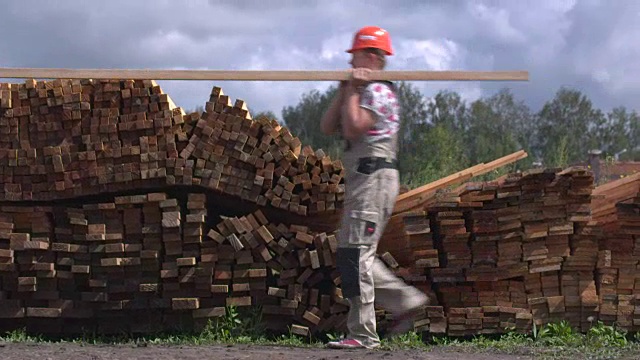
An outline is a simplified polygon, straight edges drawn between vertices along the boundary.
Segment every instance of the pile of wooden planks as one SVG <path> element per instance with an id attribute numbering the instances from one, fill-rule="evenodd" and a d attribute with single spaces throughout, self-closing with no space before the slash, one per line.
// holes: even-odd
<path id="1" fill-rule="evenodd" d="M 640 276 L 637 271 L 640 261 L 640 191 L 636 190 L 633 197 L 617 203 L 613 214 L 615 221 L 607 220 L 606 228 L 608 232 L 601 242 L 597 267 L 597 284 L 600 289 L 600 319 L 607 324 L 616 324 L 627 331 L 640 331 L 640 317 L 635 310 L 639 304 L 640 294 Z M 628 187 L 627 183 L 622 182 L 624 187 Z"/>
<path id="2" fill-rule="evenodd" d="M 344 169 L 341 162 L 307 146 L 272 118 L 252 118 L 243 100 L 232 101 L 219 87 L 213 87 L 202 113 L 185 114 L 153 80 L 69 80 L 0 83 L 0 320 L 0 329 L 22 328 L 45 333 L 122 332 L 145 333 L 179 329 L 201 329 L 211 320 L 224 316 L 228 307 L 259 310 L 266 328 L 308 336 L 344 330 L 349 303 L 342 295 L 340 275 L 336 269 L 337 229 L 344 196 Z M 398 275 L 433 299 L 414 322 L 414 330 L 456 336 L 502 333 L 509 327 L 527 333 L 534 326 L 564 320 L 585 332 L 597 320 L 640 331 L 640 316 L 635 314 L 640 280 L 635 274 L 640 262 L 640 175 L 635 175 L 596 187 L 591 173 L 584 168 L 536 169 L 510 174 L 493 181 L 469 182 L 471 178 L 528 156 L 522 150 L 401 194 L 379 246 L 380 258 Z M 378 308 L 377 315 L 381 331 L 395 315 Z"/>
<path id="3" fill-rule="evenodd" d="M 566 319 L 577 328 L 588 328 L 598 316 L 599 304 L 597 284 L 593 275 L 598 261 L 599 247 L 605 235 L 591 216 L 591 193 L 595 190 L 592 174 L 581 168 L 563 169 L 534 169 L 521 173 L 510 174 L 497 181 L 466 183 L 456 189 L 435 194 L 421 216 L 409 213 L 396 216 L 395 247 L 385 244 L 382 250 L 399 255 L 399 265 L 423 270 L 432 283 L 439 304 L 447 310 L 495 306 L 505 309 L 518 309 L 520 330 L 527 330 L 533 321 L 539 325 Z M 476 321 L 466 322 L 471 327 L 463 327 L 462 319 L 448 333 L 461 335 L 476 331 Z M 420 238 L 413 233 L 418 219 L 422 222 Z M 433 267 L 420 267 L 421 263 L 433 264 Z M 431 259 L 434 255 L 438 257 L 437 263 Z"/>
<path id="4" fill-rule="evenodd" d="M 19 84 L 0 83 L 0 173 L 3 177 L 0 201 L 69 199 L 78 196 L 170 185 L 200 186 L 235 196 L 262 206 L 266 205 L 300 215 L 330 213 L 339 209 L 344 196 L 343 167 L 339 160 L 333 160 L 321 150 L 305 146 L 285 128 L 273 119 L 263 118 L 252 120 L 244 102 L 240 100 L 234 102 L 218 87 L 213 88 L 203 113 L 185 114 L 153 80 L 71 80 L 58 79 L 53 81 L 28 80 Z"/>
<path id="5" fill-rule="evenodd" d="M 617 204 L 624 201 L 627 201 L 637 193 L 640 180 L 640 172 L 625 177 L 618 180 L 603 184 L 595 188 L 593 192 L 592 211 L 593 218 L 601 227 L 605 228 L 610 224 L 616 227 L 617 213 Z"/>
<path id="6" fill-rule="evenodd" d="M 348 307 L 340 292 L 340 278 L 335 269 L 336 238 L 331 234 L 313 232 L 307 226 L 270 222 L 260 210 L 240 217 L 227 217 L 210 228 L 206 227 L 205 215 L 210 205 L 203 193 L 188 193 L 185 203 L 164 193 L 149 193 L 145 195 L 117 196 L 112 201 L 73 206 L 1 206 L 0 211 L 1 280 L 0 318 L 11 322 L 11 328 L 23 323 L 31 330 L 50 333 L 79 333 L 88 329 L 102 333 L 134 332 L 141 333 L 174 329 L 179 324 L 189 324 L 196 328 L 203 328 L 209 319 L 225 315 L 225 306 L 245 307 L 261 305 L 266 322 L 274 329 L 283 330 L 292 324 L 310 334 L 343 326 Z"/>
<path id="7" fill-rule="evenodd" d="M 403 193 L 399 195 L 393 213 L 398 214 L 423 209 L 433 199 L 435 192 L 450 186 L 466 182 L 472 178 L 510 164 L 528 156 L 528 155 L 523 149 L 518 151 L 504 156 L 488 163 L 481 163 L 450 175 L 446 177 Z"/>

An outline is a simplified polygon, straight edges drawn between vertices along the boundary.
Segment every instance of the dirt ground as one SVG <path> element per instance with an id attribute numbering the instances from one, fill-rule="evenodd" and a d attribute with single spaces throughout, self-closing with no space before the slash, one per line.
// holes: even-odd
<path id="1" fill-rule="evenodd" d="M 372 360 L 411 359 L 450 360 L 502 360 L 531 359 L 531 356 L 492 354 L 469 354 L 435 349 L 427 352 L 406 350 L 391 351 L 375 350 L 345 350 L 293 348 L 281 347 L 237 345 L 233 346 L 121 346 L 62 344 L 40 344 L 8 343 L 0 345 L 0 357 L 4 360 L 30 359 L 49 360 L 118 360 L 122 359 L 133 360 L 167 360 L 171 359 L 188 360 L 273 360 L 302 360 L 306 359 L 329 360 L 337 359 L 341 360 L 362 359 Z"/>

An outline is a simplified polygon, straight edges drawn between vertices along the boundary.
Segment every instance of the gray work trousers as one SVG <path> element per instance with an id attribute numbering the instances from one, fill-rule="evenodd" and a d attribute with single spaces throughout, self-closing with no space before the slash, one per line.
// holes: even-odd
<path id="1" fill-rule="evenodd" d="M 347 322 L 348 336 L 371 348 L 379 346 L 380 341 L 376 328 L 375 304 L 397 316 L 427 303 L 427 296 L 416 288 L 408 285 L 387 268 L 385 264 L 376 256 L 378 243 L 392 213 L 399 190 L 399 178 L 398 171 L 393 169 L 381 169 L 369 175 L 357 173 L 350 177 L 340 229 L 338 235 L 337 266 L 341 276 L 343 297 L 349 301 L 350 305 Z"/>

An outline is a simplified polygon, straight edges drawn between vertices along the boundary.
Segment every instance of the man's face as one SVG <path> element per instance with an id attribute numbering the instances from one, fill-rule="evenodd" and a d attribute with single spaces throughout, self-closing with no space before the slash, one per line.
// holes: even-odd
<path id="1" fill-rule="evenodd" d="M 349 63 L 354 68 L 372 68 L 373 63 L 372 62 L 373 54 L 365 52 L 364 50 L 357 50 L 352 53 L 352 57 Z"/>

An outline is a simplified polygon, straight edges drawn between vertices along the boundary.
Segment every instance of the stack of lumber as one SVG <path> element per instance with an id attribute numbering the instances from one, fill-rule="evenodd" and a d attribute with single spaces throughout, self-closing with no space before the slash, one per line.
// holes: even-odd
<path id="1" fill-rule="evenodd" d="M 194 185 L 229 194 L 262 206 L 266 205 L 300 215 L 330 213 L 340 208 L 344 196 L 343 167 L 339 160 L 333 160 L 321 150 L 305 146 L 285 128 L 274 120 L 264 117 L 252 120 L 245 103 L 240 100 L 234 102 L 218 87 L 213 88 L 203 113 L 185 114 L 153 80 L 71 80 L 58 79 L 53 81 L 28 80 L 20 84 L 0 84 L 0 173 L 3 177 L 0 200 L 45 200 L 68 199 L 78 196 L 127 190 L 133 188 L 151 188 L 163 185 Z"/>
<path id="2" fill-rule="evenodd" d="M 460 307 L 450 308 L 447 313 L 448 325 L 447 335 L 452 336 L 472 336 L 480 334 L 497 334 L 502 333 L 507 329 L 513 329 L 517 332 L 522 333 L 527 333 L 531 331 L 532 327 L 532 317 L 530 312 L 525 309 L 499 306 L 485 306 L 481 307 Z"/>
<path id="3" fill-rule="evenodd" d="M 185 114 L 153 80 L 60 80 L 26 81 L 22 84 L 0 84 L 0 320 L 0 328 L 8 330 L 25 327 L 34 332 L 61 333 L 145 333 L 179 329 L 200 329 L 224 315 L 227 307 L 259 310 L 267 329 L 310 336 L 344 329 L 349 303 L 342 297 L 340 273 L 336 270 L 337 230 L 344 197 L 344 169 L 340 161 L 306 145 L 273 119 L 252 119 L 243 100 L 234 101 L 214 86 L 202 113 Z M 595 187 L 593 175 L 584 168 L 538 169 L 509 174 L 493 181 L 469 182 L 471 178 L 528 156 L 521 151 L 478 165 L 401 194 L 379 245 L 379 255 L 392 271 L 433 299 L 414 322 L 414 330 L 456 336 L 501 333 L 510 328 L 527 333 L 534 326 L 564 320 L 586 332 L 596 319 L 640 331 L 640 277 L 635 275 L 640 264 L 640 174 Z M 395 316 L 379 308 L 380 331 Z"/>
<path id="4" fill-rule="evenodd" d="M 616 228 L 617 212 L 617 203 L 630 200 L 637 193 L 640 182 L 640 172 L 615 180 L 596 187 L 593 192 L 593 200 L 591 206 L 592 217 L 600 227 L 607 228 L 607 224 Z"/>
<path id="5" fill-rule="evenodd" d="M 598 283 L 600 290 L 600 320 L 608 324 L 615 323 L 625 330 L 640 331 L 640 317 L 635 310 L 640 304 L 640 276 L 637 271 L 640 264 L 640 193 L 637 189 L 633 197 L 618 202 L 615 207 L 615 212 L 607 217 L 605 228 L 608 232 L 601 242 L 597 267 Z M 629 193 L 627 182 L 618 183 L 625 188 L 617 191 Z M 607 184 L 611 186 L 617 184 Z"/>
<path id="6" fill-rule="evenodd" d="M 405 212 L 424 209 L 426 205 L 430 203 L 435 191 L 445 188 L 449 186 L 462 183 L 468 181 L 474 177 L 485 174 L 498 168 L 505 166 L 528 156 L 524 150 L 521 150 L 505 156 L 488 163 L 481 163 L 438 180 L 401 194 L 398 198 L 393 213 L 398 214 Z"/>
<path id="7" fill-rule="evenodd" d="M 385 232 L 379 246 L 380 253 L 386 253 L 393 252 L 394 259 L 403 265 L 419 268 L 435 268 L 439 267 L 439 259 L 437 250 L 434 246 L 433 233 L 430 219 L 425 211 L 407 212 L 401 216 L 397 216 L 391 217 L 385 229 Z"/>
<path id="8" fill-rule="evenodd" d="M 429 220 L 431 237 L 425 246 L 434 246 L 440 260 L 437 267 L 426 268 L 425 272 L 432 282 L 440 304 L 446 309 L 491 306 L 518 309 L 531 315 L 520 315 L 523 330 L 529 327 L 522 321 L 529 319 L 540 325 L 569 317 L 577 327 L 594 315 L 598 304 L 593 274 L 598 257 L 598 237 L 590 223 L 590 195 L 593 188 L 593 176 L 582 168 L 571 168 L 563 171 L 559 169 L 534 169 L 523 173 L 511 174 L 498 181 L 465 184 L 453 190 L 437 194 L 426 207 L 426 216 Z M 406 256 L 415 264 L 422 253 L 413 249 L 415 254 Z M 457 334 L 462 327 L 454 325 L 452 334 Z"/>
<path id="9" fill-rule="evenodd" d="M 281 331 L 293 323 L 299 331 L 314 332 L 342 327 L 348 307 L 341 294 L 339 276 L 335 270 L 336 238 L 332 235 L 310 231 L 307 226 L 270 222 L 261 211 L 238 217 L 227 217 L 207 231 L 202 220 L 209 205 L 201 193 L 189 193 L 185 204 L 163 193 L 149 193 L 145 195 L 118 196 L 109 202 L 71 206 L 4 206 L 0 208 L 2 271 L 0 317 L 42 332 L 64 332 L 79 333 L 86 328 L 102 333 L 134 332 L 141 333 L 167 330 L 189 321 L 196 328 L 204 327 L 208 319 L 225 315 L 225 306 L 246 307 L 261 304 L 266 322 Z"/>
<path id="10" fill-rule="evenodd" d="M 496 280 L 534 274 L 560 271 L 564 261 L 570 257 L 571 241 L 575 226 L 589 222 L 589 195 L 592 188 L 588 181 L 590 177 L 581 170 L 577 170 L 560 173 L 556 169 L 532 170 L 522 174 L 514 174 L 499 183 L 469 184 L 458 190 L 456 195 L 448 194 L 428 206 L 435 220 L 436 244 L 445 259 L 452 258 L 456 261 L 443 264 L 445 268 L 464 269 L 468 280 Z M 597 243 L 593 255 L 587 258 L 590 265 L 582 269 L 579 262 L 574 264 L 575 270 L 585 270 L 594 269 Z"/>

